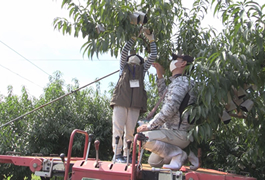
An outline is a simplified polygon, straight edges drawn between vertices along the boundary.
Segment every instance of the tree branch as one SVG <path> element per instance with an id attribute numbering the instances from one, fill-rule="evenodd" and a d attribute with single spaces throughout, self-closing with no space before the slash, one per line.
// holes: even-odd
<path id="1" fill-rule="evenodd" d="M 236 118 L 245 119 L 248 117 L 244 115 L 233 114 L 231 113 L 232 114 L 229 113 L 229 115 Z"/>

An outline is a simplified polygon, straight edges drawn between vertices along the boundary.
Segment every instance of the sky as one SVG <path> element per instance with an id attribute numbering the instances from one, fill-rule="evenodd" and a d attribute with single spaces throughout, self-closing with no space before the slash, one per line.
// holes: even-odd
<path id="1" fill-rule="evenodd" d="M 80 47 L 86 42 L 82 37 L 74 38 L 73 36 L 65 35 L 53 28 L 53 20 L 57 17 L 68 17 L 68 11 L 61 8 L 61 0 L 1 0 L 0 23 L 1 21 L 0 36 L 0 74 L 1 78 L 0 85 L 0 94 L 7 96 L 7 85 L 12 85 L 14 94 L 21 95 L 22 86 L 25 86 L 29 94 L 38 98 L 44 92 L 43 88 L 47 87 L 49 80 L 49 76 L 60 70 L 62 74 L 62 79 L 65 80 L 65 84 L 74 84 L 72 79 L 78 79 L 80 87 L 87 85 L 95 80 L 118 70 L 119 68 L 119 58 L 112 57 L 108 54 L 102 54 L 99 58 L 95 57 L 91 60 L 86 55 L 83 57 Z M 110 82 L 116 83 L 118 79 L 118 73 L 115 74 L 102 80 L 101 81 L 101 90 L 108 90 Z M 212 16 L 210 16 L 204 21 L 212 24 L 217 22 L 212 20 Z M 150 73 L 155 73 L 155 69 L 151 66 Z"/>
<path id="2" fill-rule="evenodd" d="M 95 57 L 92 60 L 82 55 L 81 46 L 86 42 L 82 37 L 74 38 L 73 36 L 65 35 L 54 29 L 52 24 L 55 17 L 68 17 L 68 11 L 61 8 L 61 1 L 45 0 L 10 0 L 1 2 L 0 21 L 1 19 L 0 38 L 0 73 L 1 77 L 0 86 L 0 94 L 7 95 L 7 89 L 8 85 L 12 85 L 14 94 L 21 95 L 22 86 L 25 86 L 30 95 L 38 97 L 44 92 L 42 88 L 47 87 L 49 80 L 49 76 L 60 70 L 62 74 L 62 79 L 65 80 L 65 84 L 74 84 L 71 79 L 75 78 L 79 80 L 80 87 L 90 83 L 99 78 L 111 73 L 119 69 L 119 60 L 115 58 L 111 57 L 107 54 L 102 55 L 99 59 Z M 101 89 L 107 89 L 109 86 L 109 82 L 116 82 L 118 78 L 118 73 L 117 73 L 101 81 Z"/>

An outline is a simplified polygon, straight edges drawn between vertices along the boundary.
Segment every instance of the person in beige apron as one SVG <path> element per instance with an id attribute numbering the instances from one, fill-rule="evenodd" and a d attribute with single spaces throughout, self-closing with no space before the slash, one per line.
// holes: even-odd
<path id="1" fill-rule="evenodd" d="M 147 111 L 147 95 L 144 86 L 144 79 L 146 71 L 151 67 L 152 63 L 156 60 L 157 56 L 157 51 L 155 43 L 153 34 L 148 34 L 146 30 L 144 33 L 145 37 L 149 40 L 151 52 L 146 61 L 140 56 L 134 53 L 135 54 L 128 55 L 128 53 L 135 42 L 136 38 L 133 38 L 128 41 L 123 48 L 121 55 L 120 64 L 120 76 L 116 86 L 113 93 L 110 105 L 113 109 L 112 124 L 112 143 L 114 154 L 115 152 L 115 137 L 119 136 L 120 138 L 117 145 L 116 152 L 115 161 L 121 163 L 125 163 L 127 159 L 127 140 L 133 141 L 133 137 L 135 129 L 140 113 L 143 113 Z"/>

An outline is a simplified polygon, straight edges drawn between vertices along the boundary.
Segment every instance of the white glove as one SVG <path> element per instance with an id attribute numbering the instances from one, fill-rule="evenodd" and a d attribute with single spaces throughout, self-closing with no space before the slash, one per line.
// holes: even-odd
<path id="1" fill-rule="evenodd" d="M 155 41 L 154 34 L 153 33 L 151 34 L 149 29 L 145 28 L 143 30 L 145 36 L 149 41 L 150 43 Z"/>

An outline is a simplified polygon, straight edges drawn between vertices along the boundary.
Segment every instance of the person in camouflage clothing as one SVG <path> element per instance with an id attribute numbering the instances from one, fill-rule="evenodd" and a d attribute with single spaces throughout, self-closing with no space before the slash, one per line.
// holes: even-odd
<path id="1" fill-rule="evenodd" d="M 173 169 L 180 169 L 186 159 L 189 158 L 189 160 L 192 164 L 190 169 L 196 170 L 199 165 L 198 159 L 191 150 L 188 158 L 185 151 L 182 150 L 190 144 L 190 139 L 188 139 L 188 131 L 194 126 L 188 123 L 188 114 L 186 113 L 182 116 L 182 120 L 180 120 L 179 106 L 188 92 L 190 96 L 188 103 L 190 105 L 196 101 L 196 96 L 193 90 L 194 81 L 189 79 L 189 78 L 185 73 L 186 66 L 192 64 L 193 58 L 187 55 L 179 56 L 173 53 L 173 59 L 170 65 L 170 71 L 172 72 L 172 76 L 170 78 L 171 82 L 166 88 L 165 80 L 163 77 L 164 70 L 159 63 L 153 63 L 153 65 L 156 69 L 157 73 L 157 83 L 160 98 L 164 93 L 163 105 L 160 112 L 156 114 L 152 120 L 148 124 L 142 125 L 137 128 L 137 132 L 142 132 L 148 139 L 143 146 L 143 148 L 152 152 L 148 160 L 149 164 L 154 167 L 161 167 Z"/>

